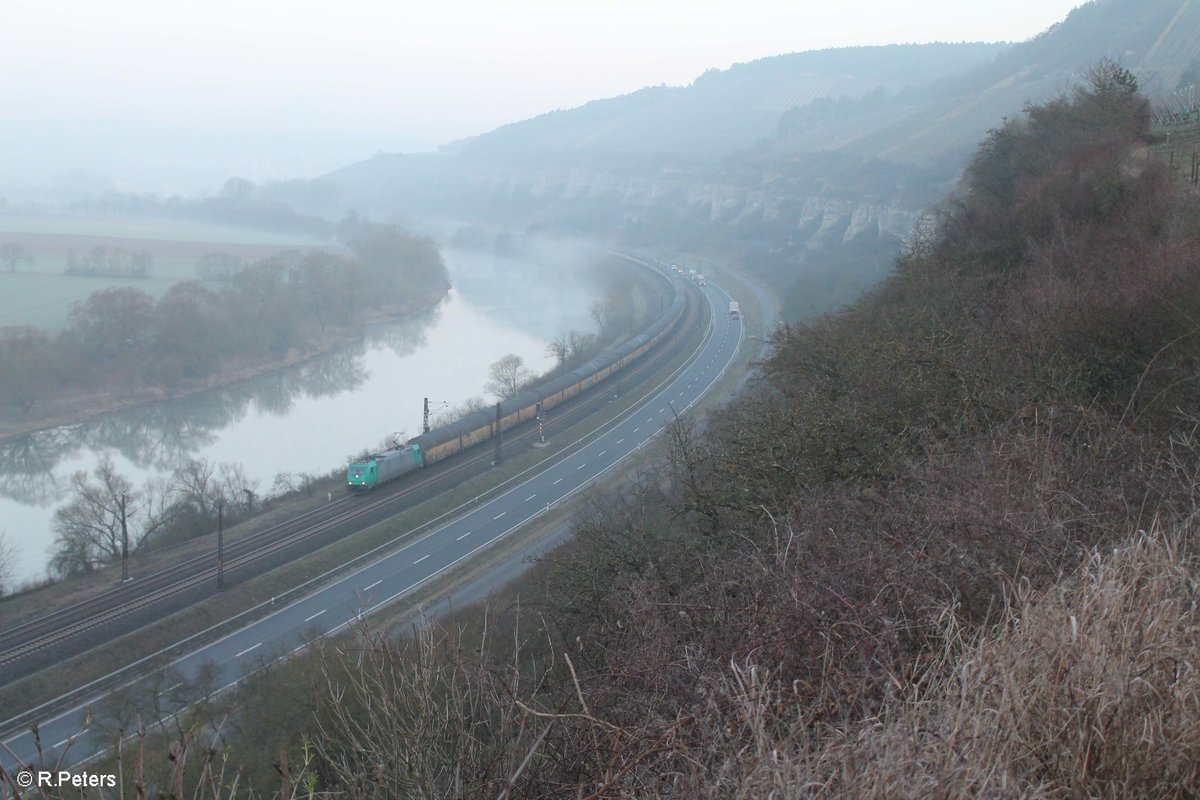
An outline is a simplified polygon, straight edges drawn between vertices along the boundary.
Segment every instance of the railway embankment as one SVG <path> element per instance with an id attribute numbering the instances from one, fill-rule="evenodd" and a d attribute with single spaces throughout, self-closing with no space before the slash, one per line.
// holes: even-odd
<path id="1" fill-rule="evenodd" d="M 31 698 L 47 698 L 64 685 L 82 686 L 139 657 L 150 654 L 193 633 L 207 631 L 215 636 L 214 621 L 244 621 L 244 612 L 268 608 L 270 599 L 289 597 L 292 590 L 317 576 L 354 562 L 357 555 L 419 531 L 422 521 L 487 492 L 491 486 L 504 482 L 511 471 L 554 456 L 557 447 L 588 431 L 592 425 L 623 409 L 643 382 L 650 379 L 678 357 L 673 346 L 628 373 L 619 400 L 605 394 L 589 393 L 548 427 L 552 447 L 531 452 L 531 430 L 506 439 L 505 463 L 500 468 L 489 468 L 490 451 L 471 459 L 469 465 L 449 465 L 453 473 L 467 473 L 452 476 L 452 485 L 473 474 L 467 483 L 444 494 L 432 488 L 415 487 L 415 499 L 430 498 L 416 508 L 409 502 L 390 502 L 374 516 L 378 523 L 343 540 L 340 535 L 323 537 L 336 543 L 303 560 L 289 565 L 296 554 L 284 561 L 271 562 L 278 567 L 269 575 L 253 579 L 231 573 L 229 588 L 217 597 L 210 586 L 201 593 L 210 596 L 194 608 L 158 623 L 166 609 L 158 607 L 120 651 L 109 649 L 60 668 L 51 668 L 4 688 L 0 702 L 7 700 L 28 704 Z M 319 500 L 300 498 L 299 503 L 312 511 L 326 504 L 323 486 L 312 487 Z M 196 553 L 211 549 L 214 542 L 208 537 L 189 546 Z M 244 526 L 244 530 L 233 532 L 229 541 L 234 544 L 258 526 Z M 344 489 L 341 475 L 331 480 L 329 491 Z M 287 519 L 286 509 L 275 509 L 272 513 L 279 522 Z M 643 303 L 648 309 L 658 304 Z M 694 329 L 688 326 L 684 337 Z"/>

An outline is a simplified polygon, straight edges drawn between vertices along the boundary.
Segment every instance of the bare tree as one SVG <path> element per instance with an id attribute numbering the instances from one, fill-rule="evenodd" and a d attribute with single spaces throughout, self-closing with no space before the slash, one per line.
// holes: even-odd
<path id="1" fill-rule="evenodd" d="M 610 309 L 608 304 L 602 301 L 598 300 L 589 305 L 588 310 L 590 315 L 596 323 L 601 333 L 605 331 L 610 323 Z"/>
<path id="2" fill-rule="evenodd" d="M 225 499 L 222 494 L 220 482 L 214 465 L 205 459 L 192 459 L 174 472 L 175 489 L 178 493 L 180 502 L 189 504 L 202 517 L 207 518 L 215 516 L 218 503 Z"/>
<path id="3" fill-rule="evenodd" d="M 515 396 L 520 391 L 521 385 L 528 379 L 530 372 L 524 367 L 523 360 L 515 354 L 508 354 L 492 364 L 489 370 L 489 379 L 485 386 L 486 391 L 501 400 Z"/>
<path id="4" fill-rule="evenodd" d="M 552 341 L 546 346 L 546 353 L 548 357 L 552 357 L 556 359 L 560 370 L 564 369 L 566 360 L 571 350 L 570 339 L 568 333 L 561 333 Z"/>
<path id="5" fill-rule="evenodd" d="M 568 335 L 569 358 L 575 358 L 584 354 L 595 342 L 596 338 L 594 334 L 583 333 L 576 331 L 571 331 Z"/>
<path id="6" fill-rule="evenodd" d="M 448 425 L 476 412 L 489 408 L 489 404 L 480 396 L 474 396 L 453 407 L 445 407 L 439 410 L 433 418 L 433 423 L 437 426 Z"/>
<path id="7" fill-rule="evenodd" d="M 79 471 L 70 476 L 70 501 L 55 512 L 54 527 L 57 535 L 50 565 L 61 574 L 71 574 L 89 571 L 99 565 L 120 560 L 123 551 L 122 510 L 124 506 L 130 553 L 138 550 L 158 531 L 172 519 L 177 508 L 173 489 L 168 482 L 151 482 L 141 490 L 135 490 L 130 481 L 118 472 L 110 457 L 104 455 L 92 472 Z"/>
<path id="8" fill-rule="evenodd" d="M 6 242 L 0 245 L 0 263 L 6 264 L 10 273 L 15 272 L 19 264 L 24 263 L 29 264 L 35 261 L 33 257 L 21 244 L 10 242 Z"/>
<path id="9" fill-rule="evenodd" d="M 304 472 L 282 472 L 275 475 L 272 487 L 272 495 L 276 497 L 292 494 L 302 494 L 306 496 L 311 496 L 320 477 L 313 474 Z M 353 461 L 360 461 L 369 457 L 370 452 L 364 452 L 349 460 Z M 251 490 L 250 496 L 254 495 Z"/>
<path id="10" fill-rule="evenodd" d="M 205 459 L 192 459 L 173 474 L 172 486 L 177 504 L 189 508 L 202 519 L 208 520 L 215 519 L 219 503 L 231 511 L 245 511 L 248 507 L 247 492 L 253 494 L 258 484 L 247 478 L 241 465 L 228 463 L 213 464 Z"/>
<path id="11" fill-rule="evenodd" d="M 559 335 L 546 347 L 547 356 L 557 358 L 559 370 L 564 370 L 567 362 L 584 356 L 595 344 L 597 337 L 593 334 L 573 330 Z M 598 313 L 605 320 L 605 324 L 608 324 L 607 312 L 598 307 L 592 311 L 594 318 Z"/>
<path id="12" fill-rule="evenodd" d="M 245 473 L 243 466 L 239 463 L 222 463 L 218 466 L 217 475 L 221 494 L 228 507 L 245 512 L 252 511 L 252 498 L 257 494 L 258 482 L 250 479 Z"/>

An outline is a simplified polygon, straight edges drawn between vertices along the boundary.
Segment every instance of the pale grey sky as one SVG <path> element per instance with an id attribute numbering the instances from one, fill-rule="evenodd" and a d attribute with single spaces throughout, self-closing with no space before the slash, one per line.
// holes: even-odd
<path id="1" fill-rule="evenodd" d="M 479 0 L 181 0 L 3 0 L 0 8 L 0 125 L 35 128 L 46 121 L 99 120 L 111 125 L 199 126 L 216 131 L 245 130 L 366 138 L 381 149 L 404 149 L 404 136 L 442 143 L 547 111 L 659 84 L 687 84 L 706 69 L 788 52 L 837 46 L 909 42 L 1028 39 L 1064 17 L 1081 0 L 996 0 L 986 4 L 956 0 L 821 0 L 642 0 L 483 2 Z"/>

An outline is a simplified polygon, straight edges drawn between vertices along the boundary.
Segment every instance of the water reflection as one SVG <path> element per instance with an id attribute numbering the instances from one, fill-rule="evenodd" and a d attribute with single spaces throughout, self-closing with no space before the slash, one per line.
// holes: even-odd
<path id="1" fill-rule="evenodd" d="M 57 486 L 51 471 L 62 454 L 78 446 L 78 439 L 70 434 L 79 426 L 64 426 L 52 430 L 35 432 L 0 444 L 0 495 L 13 498 L 23 503 L 44 504 L 56 493 Z"/>
<path id="2" fill-rule="evenodd" d="M 365 342 L 371 346 L 386 346 L 395 356 L 404 357 L 427 345 L 427 330 L 441 321 L 445 305 L 444 302 L 427 314 L 415 319 L 376 327 L 367 331 Z"/>
<path id="3" fill-rule="evenodd" d="M 135 487 L 166 476 L 190 459 L 242 465 L 249 480 L 268 492 L 279 472 L 321 474 L 344 465 L 351 454 L 376 446 L 392 433 L 405 438 L 420 431 L 423 397 L 456 405 L 470 397 L 483 395 L 489 365 L 504 354 L 517 353 L 532 371 L 550 369 L 545 344 L 563 331 L 591 329 L 587 305 L 599 295 L 598 284 L 571 263 L 570 253 L 549 252 L 524 264 L 447 250 L 446 257 L 455 289 L 437 309 L 420 319 L 373 327 L 359 344 L 297 366 L 176 401 L 141 406 L 88 421 L 0 441 L 0 527 L 17 550 L 17 581 L 35 579 L 44 573 L 53 541 L 53 514 L 73 471 L 93 469 L 98 459 L 107 454 Z"/>
<path id="4" fill-rule="evenodd" d="M 58 497 L 62 481 L 55 473 L 58 465 L 82 450 L 118 453 L 130 462 L 168 472 L 193 457 L 193 453 L 217 442 L 217 432 L 243 419 L 250 410 L 281 417 L 293 411 L 297 398 L 320 398 L 358 389 L 369 376 L 362 360 L 370 346 L 383 346 L 399 357 L 409 355 L 424 343 L 424 329 L 440 317 L 436 311 L 411 322 L 387 325 L 368 333 L 367 341 L 313 359 L 303 364 L 169 402 L 149 404 L 101 416 L 95 420 L 32 433 L 0 442 L 0 494 L 24 504 L 43 505 Z"/>

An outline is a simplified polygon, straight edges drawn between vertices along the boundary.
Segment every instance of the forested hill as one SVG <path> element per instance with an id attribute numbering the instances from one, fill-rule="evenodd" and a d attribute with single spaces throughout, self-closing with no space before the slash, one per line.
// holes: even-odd
<path id="1" fill-rule="evenodd" d="M 344 202 L 382 202 L 372 185 L 393 183 L 406 191 L 394 203 L 418 214 L 422 201 L 433 200 L 438 212 L 454 187 L 438 186 L 427 196 L 418 177 L 441 171 L 451 181 L 469 180 L 476 161 L 521 165 L 525 168 L 573 165 L 596 170 L 609 161 L 618 173 L 637 172 L 649 177 L 680 159 L 687 163 L 748 151 L 781 157 L 837 151 L 856 157 L 919 164 L 942 163 L 949 153 L 964 159 L 981 136 L 1027 103 L 1044 101 L 1073 83 L 1099 58 L 1111 58 L 1132 70 L 1149 96 L 1170 92 L 1194 75 L 1195 58 L 1200 54 L 1200 4 L 1192 0 L 1090 0 L 1036 38 L 1017 44 L 942 44 L 847 48 L 780 55 L 705 73 L 688 87 L 655 87 L 518 122 L 455 144 L 434 156 L 379 156 L 332 173 L 328 179 L 342 188 Z"/>
<path id="2" fill-rule="evenodd" d="M 715 158 L 776 140 L 786 141 L 788 152 L 836 151 L 903 162 L 932 163 L 951 151 L 968 154 L 982 135 L 1028 102 L 1042 102 L 1078 80 L 1091 62 L 1109 57 L 1133 71 L 1148 97 L 1176 90 L 1200 50 L 1200 5 L 1191 0 L 1092 0 L 1034 39 L 1015 45 L 996 43 L 905 45 L 845 48 L 780 55 L 705 73 L 688 87 L 657 87 L 512 124 L 459 144 L 455 152 L 483 157 L 526 158 L 537 152 L 549 158 L 567 152 L 677 155 L 687 158 Z"/>
<path id="3" fill-rule="evenodd" d="M 1135 73 L 1146 96 L 1159 97 L 1195 80 L 1191 69 L 1200 55 L 1200 4 L 1190 0 L 1093 0 L 1072 11 L 1067 18 L 1031 40 L 1005 50 L 989 62 L 958 74 L 944 73 L 944 78 L 920 90 L 857 102 L 821 102 L 795 107 L 781 117 L 776 154 L 836 150 L 849 154 L 880 157 L 892 161 L 933 164 L 952 156 L 961 163 L 982 135 L 1028 103 L 1047 101 L 1081 78 L 1091 64 L 1104 57 L 1116 61 Z"/>
<path id="4" fill-rule="evenodd" d="M 1103 62 L 1078 86 L 1009 120 L 982 139 L 946 212 L 875 290 L 841 312 L 777 330 L 759 382 L 711 417 L 702 433 L 683 421 L 673 427 L 661 458 L 625 486 L 587 502 L 570 545 L 545 559 L 531 578 L 483 612 L 400 639 L 364 630 L 357 642 L 303 655 L 259 683 L 264 700 L 224 745 L 229 753 L 282 752 L 318 789 L 372 796 L 757 798 L 762 797 L 1194 798 L 1200 794 L 1200 566 L 1195 525 L 1200 511 L 1200 198 L 1154 143 L 1150 109 L 1131 71 Z M 250 761 L 262 786 L 278 780 L 270 758 Z"/>
<path id="5" fill-rule="evenodd" d="M 1097 60 L 1108 57 L 1131 69 L 1148 92 L 1173 90 L 1194 74 L 1200 49 L 1200 3 L 1193 0 L 1093 0 L 1033 40 L 1003 48 L 993 45 L 943 45 L 835 50 L 765 59 L 704 76 L 685 89 L 660 87 L 511 125 L 435 154 L 419 156 L 383 155 L 344 168 L 320 180 L 331 212 L 397 213 L 408 218 L 448 217 L 608 238 L 624 245 L 701 253 L 743 264 L 780 291 L 791 319 L 844 303 L 880 277 L 925 210 L 951 191 L 979 138 L 1030 103 L 1049 100 L 1083 77 Z"/>
<path id="6" fill-rule="evenodd" d="M 624 96 L 598 100 L 577 108 L 554 111 L 449 145 L 439 153 L 414 155 L 382 154 L 331 173 L 318 182 L 336 188 L 336 204 L 364 212 L 394 210 L 416 215 L 471 214 L 514 221 L 545 221 L 548 198 L 530 204 L 502 198 L 513 191 L 512 182 L 537 181 L 538 170 L 580 168 L 651 179 L 664 171 L 691 170 L 697 163 L 719 165 L 723 159 L 776 139 L 782 115 L 824 99 L 873 100 L 921 87 L 934 80 L 985 65 L 1009 46 L 1001 43 L 966 43 L 844 48 L 779 55 L 704 73 L 687 87 L 649 87 Z M 305 197 L 296 197 L 296 204 L 317 212 L 331 209 L 308 205 Z"/>
<path id="7" fill-rule="evenodd" d="M 781 114 L 791 108 L 802 107 L 821 98 L 878 96 L 893 93 L 983 64 L 1005 49 L 1005 44 L 975 43 L 859 47 L 795 53 L 739 64 L 725 70 L 711 69 L 686 87 L 651 87 L 625 96 L 591 102 L 579 108 L 551 112 L 460 143 L 455 150 L 466 156 L 526 158 L 533 154 L 592 153 L 630 153 L 716 159 L 774 137 Z"/>

